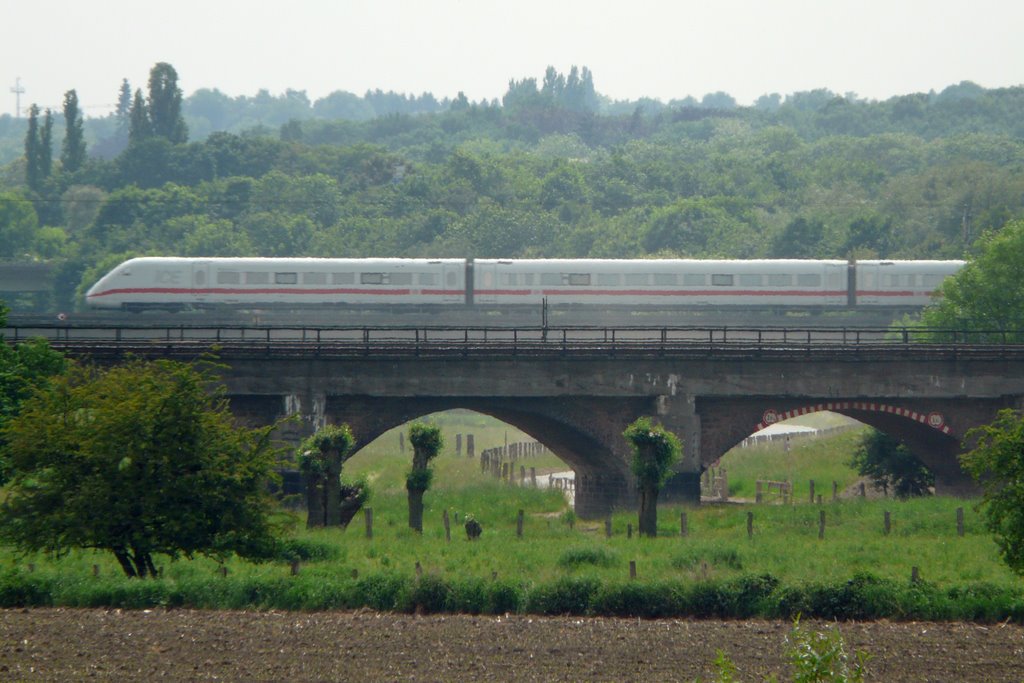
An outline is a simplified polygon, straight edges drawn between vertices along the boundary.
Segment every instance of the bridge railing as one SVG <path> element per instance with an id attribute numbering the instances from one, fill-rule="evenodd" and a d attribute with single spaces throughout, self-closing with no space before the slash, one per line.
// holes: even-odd
<path id="1" fill-rule="evenodd" d="M 339 357 L 359 355 L 432 356 L 516 356 L 561 354 L 575 357 L 629 355 L 643 356 L 729 354 L 764 356 L 768 354 L 827 353 L 851 355 L 909 353 L 916 356 L 970 354 L 977 357 L 1024 355 L 1024 336 L 1003 331 L 974 331 L 879 327 L 819 328 L 704 326 L 618 327 L 580 326 L 549 327 L 423 326 L 216 326 L 183 324 L 167 326 L 137 325 L 92 326 L 54 324 L 38 326 L 9 326 L 2 331 L 8 343 L 32 337 L 44 337 L 55 347 L 95 356 L 118 356 L 123 354 L 186 356 L 215 350 L 223 355 L 260 355 L 270 357 L 307 356 Z"/>

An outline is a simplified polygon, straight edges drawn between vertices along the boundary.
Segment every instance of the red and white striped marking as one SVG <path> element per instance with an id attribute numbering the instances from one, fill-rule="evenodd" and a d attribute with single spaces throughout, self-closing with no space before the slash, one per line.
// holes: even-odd
<path id="1" fill-rule="evenodd" d="M 821 411 L 832 411 L 855 410 L 886 413 L 902 416 L 929 426 L 945 434 L 951 434 L 950 429 L 941 413 L 935 412 L 924 413 L 882 403 L 850 401 L 821 403 L 781 412 L 771 409 L 766 410 L 761 421 L 754 431 L 759 431 L 777 422 L 794 417 Z"/>

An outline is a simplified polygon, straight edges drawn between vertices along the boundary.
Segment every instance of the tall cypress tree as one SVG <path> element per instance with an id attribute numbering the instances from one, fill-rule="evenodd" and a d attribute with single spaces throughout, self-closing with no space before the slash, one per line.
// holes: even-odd
<path id="1" fill-rule="evenodd" d="M 63 112 L 65 123 L 65 135 L 62 146 L 61 162 L 63 171 L 73 173 L 82 167 L 86 158 L 86 147 L 84 137 L 84 127 L 82 115 L 80 110 L 76 91 L 73 89 L 65 93 L 63 105 Z"/>
<path id="2" fill-rule="evenodd" d="M 39 136 L 39 145 L 37 149 L 38 157 L 39 170 L 42 180 L 49 178 L 52 172 L 53 152 L 52 140 L 53 120 L 52 111 L 46 108 L 43 124 Z"/>
<path id="3" fill-rule="evenodd" d="M 145 101 L 143 97 L 141 89 L 137 89 L 130 109 L 128 138 L 130 144 L 139 142 L 151 136 L 151 128 L 150 121 Z"/>
<path id="4" fill-rule="evenodd" d="M 38 125 L 39 109 L 36 104 L 32 104 L 29 109 L 28 126 L 25 141 L 26 183 L 31 190 L 38 191 L 41 185 L 42 178 L 39 166 L 39 154 L 38 150 L 40 145 Z"/>
<path id="5" fill-rule="evenodd" d="M 150 73 L 148 107 L 152 131 L 155 136 L 163 137 L 175 144 L 187 142 L 187 128 L 181 112 L 182 93 L 177 84 L 177 73 L 170 64 L 162 62 L 155 64 Z"/>

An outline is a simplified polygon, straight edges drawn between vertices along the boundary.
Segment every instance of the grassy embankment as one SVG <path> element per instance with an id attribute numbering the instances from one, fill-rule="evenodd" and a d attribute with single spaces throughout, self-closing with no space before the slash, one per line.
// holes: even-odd
<path id="1" fill-rule="evenodd" d="M 795 504 L 716 504 L 686 509 L 689 534 L 682 539 L 679 529 L 681 506 L 660 506 L 658 539 L 627 538 L 628 525 L 636 526 L 636 512 L 622 511 L 612 517 L 613 536 L 606 539 L 603 521 L 575 521 L 559 492 L 509 486 L 480 473 L 479 460 L 454 455 L 455 433 L 474 433 L 477 450 L 526 438 L 520 432 L 472 413 L 438 417 L 447 440 L 444 454 L 436 460 L 434 485 L 426 495 L 425 528 L 422 537 L 407 528 L 404 477 L 411 455 L 399 453 L 397 431 L 386 435 L 345 464 L 345 477 L 366 475 L 373 489 L 374 538 L 367 539 L 361 514 L 347 530 L 305 531 L 301 519 L 281 515 L 291 541 L 279 561 L 260 564 L 229 560 L 225 577 L 212 560 L 162 561 L 163 579 L 135 582 L 122 578 L 110 556 L 76 551 L 59 560 L 21 556 L 1 549 L 0 604 L 129 605 L 190 605 L 215 608 L 327 608 L 369 606 L 379 609 L 661 615 L 786 616 L 929 618 L 1024 619 L 1024 597 L 1019 580 L 1004 567 L 970 500 L 925 499 L 906 502 L 849 498 L 831 502 L 831 481 L 846 490 L 857 477 L 843 464 L 859 433 L 848 432 L 829 439 L 794 442 L 787 453 L 779 442 L 735 451 L 723 458 L 733 496 L 753 499 L 756 478 L 795 481 Z M 469 513 L 482 523 L 484 532 L 477 542 L 468 542 L 460 523 Z M 552 455 L 525 461 L 542 472 L 565 469 Z M 814 479 L 826 501 L 821 506 L 807 503 L 809 479 Z M 956 507 L 965 507 L 965 536 L 956 535 Z M 452 521 L 452 541 L 446 542 L 441 516 L 446 509 Z M 518 510 L 525 510 L 523 537 L 516 536 Z M 883 534 L 883 512 L 891 512 L 891 533 Z M 820 513 L 825 512 L 825 538 L 819 539 Z M 753 512 L 753 536 L 748 538 L 747 518 Z M 922 581 L 911 583 L 912 567 L 917 567 Z M 635 562 L 637 579 L 629 579 L 630 563 Z M 289 559 L 300 558 L 297 576 Z"/>

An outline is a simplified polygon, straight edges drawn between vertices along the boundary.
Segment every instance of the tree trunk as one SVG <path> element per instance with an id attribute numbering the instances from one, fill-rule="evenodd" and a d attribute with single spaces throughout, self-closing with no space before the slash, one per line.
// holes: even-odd
<path id="1" fill-rule="evenodd" d="M 133 578 L 137 577 L 137 573 L 131 562 L 127 551 L 122 548 L 113 550 L 114 554 L 126 576 Z"/>
<path id="2" fill-rule="evenodd" d="M 657 533 L 657 508 L 658 488 L 653 486 L 641 486 L 640 490 L 639 513 L 639 518 L 638 523 L 639 533 L 643 536 L 656 537 Z"/>
<path id="3" fill-rule="evenodd" d="M 307 473 L 307 528 L 312 528 L 323 527 L 325 522 L 324 509 L 324 500 L 322 486 L 322 477 L 312 473 Z"/>
<path id="4" fill-rule="evenodd" d="M 409 527 L 419 533 L 422 533 L 423 506 L 424 489 L 408 489 Z"/>
<path id="5" fill-rule="evenodd" d="M 329 527 L 341 525 L 341 485 L 340 478 L 342 467 L 341 452 L 336 449 L 329 449 L 325 455 L 327 469 L 324 482 L 324 501 L 325 513 L 324 524 Z"/>

